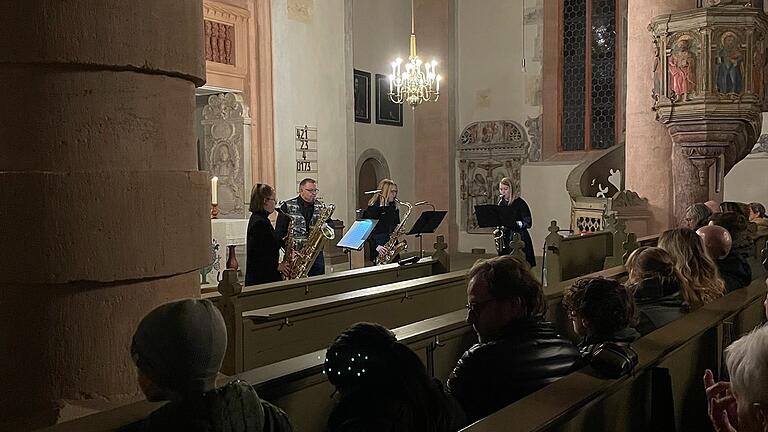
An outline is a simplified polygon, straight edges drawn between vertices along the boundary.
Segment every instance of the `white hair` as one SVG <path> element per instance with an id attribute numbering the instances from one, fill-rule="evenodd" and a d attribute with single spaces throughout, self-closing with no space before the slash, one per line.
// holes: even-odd
<path id="1" fill-rule="evenodd" d="M 727 368 L 730 374 L 733 390 L 749 403 L 762 402 L 768 402 L 768 324 L 757 328 L 731 344 L 725 351 Z"/>

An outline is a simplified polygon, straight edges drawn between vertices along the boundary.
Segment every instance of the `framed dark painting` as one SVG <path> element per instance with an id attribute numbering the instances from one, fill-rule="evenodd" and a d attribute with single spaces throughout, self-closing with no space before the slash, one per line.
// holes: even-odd
<path id="1" fill-rule="evenodd" d="M 403 105 L 392 102 L 389 97 L 389 81 L 386 75 L 375 74 L 376 84 L 376 123 L 379 124 L 403 127 Z"/>
<path id="2" fill-rule="evenodd" d="M 370 97 L 371 91 L 371 73 L 354 69 L 354 108 L 355 122 L 371 123 Z"/>

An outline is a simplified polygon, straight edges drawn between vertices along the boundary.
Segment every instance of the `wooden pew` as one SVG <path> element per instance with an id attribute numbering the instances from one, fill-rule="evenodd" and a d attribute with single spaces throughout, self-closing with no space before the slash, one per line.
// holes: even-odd
<path id="1" fill-rule="evenodd" d="M 307 432 L 323 432 L 334 401 L 330 398 L 333 388 L 322 371 L 325 353 L 323 349 L 245 372 L 234 376 L 221 376 L 217 384 L 222 385 L 234 379 L 242 379 L 252 384 L 262 398 L 269 400 L 284 409 L 292 419 L 296 430 Z M 398 340 L 410 346 L 424 362 L 429 372 L 444 382 L 460 355 L 477 340 L 473 331 L 466 321 L 466 310 L 462 309 L 392 329 Z M 109 411 L 94 414 L 45 429 L 50 432 L 101 432 L 112 431 L 145 417 L 163 404 L 141 401 Z"/>
<path id="2" fill-rule="evenodd" d="M 711 368 L 717 376 L 723 369 L 722 352 L 728 344 L 764 321 L 763 300 L 766 290 L 763 274 L 748 287 L 731 293 L 636 341 L 633 345 L 639 356 L 639 363 L 633 376 L 612 380 L 598 377 L 590 367 L 568 376 L 464 429 L 467 432 L 480 432 L 504 430 L 510 424 L 514 424 L 517 431 L 647 430 L 676 430 L 681 431 L 710 430 L 702 379 L 704 369 Z"/>
<path id="3" fill-rule="evenodd" d="M 550 233 L 545 240 L 545 253 L 544 262 L 545 274 L 542 283 L 556 286 L 562 281 L 605 269 L 606 264 L 615 266 L 614 260 L 609 259 L 614 255 L 614 244 L 622 245 L 624 233 L 622 228 L 620 233 L 622 240 L 617 239 L 614 243 L 614 236 L 618 232 L 600 231 L 589 234 L 564 237 L 560 235 L 556 221 L 552 221 L 549 228 Z"/>
<path id="4" fill-rule="evenodd" d="M 336 335 L 351 324 L 361 321 L 376 322 L 390 328 L 403 325 L 459 309 L 466 301 L 466 270 L 388 284 L 325 297 L 246 311 L 242 315 L 243 324 L 242 353 L 244 370 L 250 369 L 286 359 L 328 346 Z"/>
<path id="5" fill-rule="evenodd" d="M 228 346 L 222 372 L 232 374 L 245 370 L 242 363 L 242 352 L 238 350 L 242 345 L 243 326 L 242 313 L 246 311 L 352 291 L 373 286 L 438 274 L 446 273 L 446 260 L 430 257 L 422 259 L 416 263 L 404 266 L 393 264 L 365 268 L 287 281 L 244 287 L 240 284 L 234 271 L 226 269 L 218 288 L 220 292 L 203 294 L 202 298 L 208 299 L 214 302 L 223 314 L 227 326 L 228 336 Z"/>

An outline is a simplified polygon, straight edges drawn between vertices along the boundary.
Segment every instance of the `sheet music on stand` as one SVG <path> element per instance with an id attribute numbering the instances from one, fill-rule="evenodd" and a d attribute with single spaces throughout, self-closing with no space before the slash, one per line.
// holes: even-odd
<path id="1" fill-rule="evenodd" d="M 355 250 L 358 251 L 362 249 L 366 241 L 379 221 L 374 219 L 362 219 L 360 220 L 356 220 L 339 241 L 336 246 L 342 248 L 348 256 L 350 270 L 352 269 L 351 250 Z"/>
<path id="2" fill-rule="evenodd" d="M 419 258 L 423 257 L 423 252 L 422 235 L 427 234 L 434 233 L 445 217 L 448 211 L 436 211 L 423 211 L 417 220 L 406 235 L 415 235 L 419 240 Z"/>

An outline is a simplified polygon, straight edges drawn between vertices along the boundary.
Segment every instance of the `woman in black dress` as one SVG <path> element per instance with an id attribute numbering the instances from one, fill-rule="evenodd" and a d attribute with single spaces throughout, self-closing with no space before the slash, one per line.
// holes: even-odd
<path id="1" fill-rule="evenodd" d="M 377 189 L 380 191 L 373 195 L 369 202 L 363 216 L 366 219 L 376 219 L 378 222 L 369 238 L 369 248 L 371 261 L 375 261 L 377 257 L 384 249 L 383 247 L 389 239 L 391 234 L 400 222 L 399 209 L 396 200 L 398 192 L 398 187 L 391 179 L 384 179 L 380 181 Z"/>
<path id="2" fill-rule="evenodd" d="M 276 203 L 275 189 L 265 184 L 255 184 L 251 192 L 250 209 L 252 213 L 247 230 L 247 259 L 245 282 L 246 286 L 279 281 L 282 280 L 281 274 L 287 271 L 287 262 L 279 263 L 279 252 L 282 245 L 282 239 L 278 238 L 268 216 L 275 211 Z"/>
<path id="3" fill-rule="evenodd" d="M 509 245 L 512 240 L 514 233 L 519 233 L 521 240 L 524 244 L 523 249 L 526 259 L 533 268 L 536 264 L 532 242 L 528 229 L 532 227 L 532 219 L 531 212 L 526 202 L 520 197 L 512 199 L 513 192 L 512 187 L 512 183 L 509 178 L 505 177 L 499 182 L 499 193 L 500 197 L 498 205 L 503 206 L 512 206 L 514 217 L 506 223 L 504 227 L 504 241 L 499 255 L 508 255 L 511 251 Z"/>

